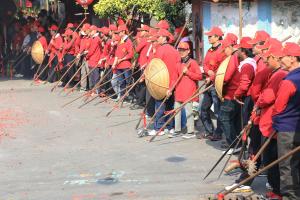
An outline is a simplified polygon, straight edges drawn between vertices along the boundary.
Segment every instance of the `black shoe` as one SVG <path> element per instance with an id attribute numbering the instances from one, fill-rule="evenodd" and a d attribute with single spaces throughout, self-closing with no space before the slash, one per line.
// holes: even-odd
<path id="1" fill-rule="evenodd" d="M 214 134 L 209 134 L 205 133 L 205 134 L 201 136 L 205 139 L 210 139 L 213 135 Z"/>

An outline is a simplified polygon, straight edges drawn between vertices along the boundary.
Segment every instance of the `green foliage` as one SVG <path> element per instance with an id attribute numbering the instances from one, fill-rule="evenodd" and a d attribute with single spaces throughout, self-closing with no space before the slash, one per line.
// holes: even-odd
<path id="1" fill-rule="evenodd" d="M 139 13 L 143 14 L 148 14 L 158 20 L 165 19 L 169 20 L 173 23 L 175 18 L 182 17 L 182 14 L 185 14 L 183 9 L 185 4 L 178 0 L 177 3 L 173 4 L 168 3 L 166 0 L 99 0 L 94 6 L 95 13 L 102 17 L 106 17 L 119 16 L 126 17 L 131 11 L 134 5 L 135 5 Z"/>

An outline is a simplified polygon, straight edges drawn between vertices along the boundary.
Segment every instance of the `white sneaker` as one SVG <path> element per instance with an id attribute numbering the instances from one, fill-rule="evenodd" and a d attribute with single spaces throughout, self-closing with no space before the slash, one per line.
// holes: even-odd
<path id="1" fill-rule="evenodd" d="M 168 129 L 164 129 L 163 133 L 164 131 L 164 134 L 169 134 L 169 130 Z"/>
<path id="2" fill-rule="evenodd" d="M 197 136 L 193 133 L 186 133 L 188 134 L 184 134 L 182 137 L 182 138 L 187 139 L 191 139 L 196 137 Z"/>
<path id="3" fill-rule="evenodd" d="M 19 74 L 15 74 L 14 77 L 19 78 L 21 78 L 25 75 Z"/>
<path id="4" fill-rule="evenodd" d="M 252 190 L 253 189 L 249 186 L 242 185 L 232 191 L 235 193 L 251 192 Z M 226 185 L 225 190 L 228 191 L 237 186 L 239 184 L 235 183 L 229 186 L 227 186 Z"/>
<path id="5" fill-rule="evenodd" d="M 174 136 L 175 132 L 175 129 L 171 129 L 170 131 L 169 129 L 169 134 L 173 134 Z"/>
<path id="6" fill-rule="evenodd" d="M 266 184 L 266 189 L 270 191 L 274 190 L 273 189 L 271 185 L 270 185 L 268 181 Z"/>
<path id="7" fill-rule="evenodd" d="M 155 136 L 157 133 L 157 131 L 153 129 L 154 130 L 149 130 L 148 133 L 149 136 Z"/>
<path id="8" fill-rule="evenodd" d="M 238 148 L 234 150 L 234 148 L 231 148 L 227 153 L 227 155 L 229 155 L 237 153 L 241 151 L 241 147 Z M 223 154 L 227 151 L 223 151 L 222 154 Z"/>

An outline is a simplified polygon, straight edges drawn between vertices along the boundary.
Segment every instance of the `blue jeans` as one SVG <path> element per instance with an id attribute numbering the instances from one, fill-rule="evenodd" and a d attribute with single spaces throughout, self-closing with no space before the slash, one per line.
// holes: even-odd
<path id="1" fill-rule="evenodd" d="M 120 94 L 121 96 L 125 94 L 126 91 L 124 89 L 131 84 L 131 78 L 129 78 L 131 75 L 131 70 L 125 69 L 117 69 L 117 75 L 118 75 L 124 72 L 124 71 L 128 71 L 126 72 L 117 78 L 118 79 L 118 83 L 120 90 Z"/>
<path id="2" fill-rule="evenodd" d="M 241 107 L 237 102 L 233 100 L 229 100 L 225 99 L 224 102 L 221 102 L 219 117 L 219 119 L 221 122 L 221 126 L 223 131 L 226 138 L 227 143 L 230 145 L 236 138 L 241 130 Z"/>
<path id="3" fill-rule="evenodd" d="M 156 116 L 155 117 L 154 128 L 156 131 L 160 130 L 165 123 L 169 118 L 172 115 L 169 115 L 165 117 L 162 117 L 165 115 L 165 111 L 168 111 L 173 110 L 174 106 L 174 98 L 172 95 L 164 104 L 160 109 Z M 166 127 L 169 131 L 170 130 L 174 128 L 174 119 L 169 123 L 168 123 Z M 162 100 L 155 100 L 155 110 L 157 110 L 160 106 L 162 104 Z"/>
<path id="4" fill-rule="evenodd" d="M 217 95 L 216 91 L 214 87 L 211 87 L 210 90 L 209 90 L 203 94 L 202 105 L 201 104 L 200 117 L 202 122 L 207 133 L 211 135 L 213 134 L 217 136 L 221 136 L 222 134 L 221 123 L 219 119 L 220 100 L 219 99 Z M 211 114 L 211 110 L 210 109 L 213 104 L 214 108 L 214 113 L 217 119 L 217 125 L 216 129 L 213 125 L 212 120 L 210 114 Z"/>
<path id="5" fill-rule="evenodd" d="M 247 125 L 251 115 L 254 105 L 253 101 L 251 97 L 252 96 L 247 96 L 246 98 L 245 96 L 244 102 L 243 109 L 242 107 L 243 119 L 243 126 L 246 126 Z"/>

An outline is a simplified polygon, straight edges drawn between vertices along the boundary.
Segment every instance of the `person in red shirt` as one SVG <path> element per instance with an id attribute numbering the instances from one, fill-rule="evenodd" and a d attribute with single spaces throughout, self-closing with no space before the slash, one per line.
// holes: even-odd
<path id="1" fill-rule="evenodd" d="M 286 43 L 283 52 L 284 56 L 281 60 L 284 69 L 288 70 L 288 74 L 280 84 L 273 109 L 273 127 L 277 132 L 277 138 L 278 156 L 281 157 L 285 155 L 292 150 L 300 146 L 300 70 L 300 46 L 294 43 Z M 279 163 L 280 177 L 280 191 L 284 199 L 288 199 L 293 200 L 300 199 L 300 151 Z"/>
<path id="2" fill-rule="evenodd" d="M 91 44 L 88 50 L 88 54 L 86 55 L 86 59 L 88 63 L 89 69 L 89 71 L 92 71 L 89 76 L 89 88 L 92 89 L 100 79 L 100 67 L 98 64 L 101 57 L 101 52 L 102 50 L 101 45 L 101 41 L 99 37 L 98 29 L 96 26 L 92 25 L 90 28 L 91 32 L 90 31 Z M 95 92 L 97 94 L 99 94 L 99 88 L 97 88 Z"/>
<path id="3" fill-rule="evenodd" d="M 154 55 L 154 58 L 158 58 L 162 60 L 166 65 L 168 69 L 170 82 L 169 85 L 169 89 L 166 95 L 170 97 L 168 99 L 158 112 L 156 116 L 155 115 L 154 125 L 154 129 L 148 131 L 149 136 L 150 135 L 156 135 L 158 131 L 162 128 L 163 124 L 168 120 L 168 117 L 163 117 L 165 113 L 165 111 L 168 111 L 173 110 L 174 102 L 174 98 L 172 94 L 171 88 L 172 88 L 176 81 L 177 73 L 177 68 L 180 63 L 181 58 L 178 52 L 174 47 L 169 44 L 169 39 L 173 37 L 171 33 L 168 31 L 164 29 L 160 29 L 157 34 L 157 36 L 159 36 L 158 40 L 159 48 L 158 46 Z M 174 133 L 174 123 L 172 122 L 168 124 L 166 129 L 158 134 L 161 135 L 165 134 L 169 132 L 172 134 Z M 155 100 L 155 109 L 158 109 L 162 103 L 162 100 Z"/>
<path id="4" fill-rule="evenodd" d="M 202 75 L 200 71 L 200 68 L 197 62 L 190 57 L 190 45 L 186 42 L 180 42 L 178 46 L 178 50 L 180 54 L 181 58 L 181 64 L 177 66 L 177 75 L 176 79 L 178 79 L 183 73 L 184 75 L 175 87 L 175 91 L 174 94 L 175 98 L 175 102 L 174 109 L 179 107 L 191 97 L 194 95 L 198 87 L 198 81 L 202 80 Z M 195 137 L 194 117 L 193 114 L 193 101 L 200 101 L 196 98 L 184 106 L 186 112 L 187 124 L 187 134 L 182 137 L 187 139 Z M 181 133 L 181 110 L 175 117 L 175 133 L 168 136 L 173 137 Z"/>
<path id="5" fill-rule="evenodd" d="M 89 70 L 88 65 L 86 58 L 87 53 L 88 55 L 89 48 L 91 44 L 91 38 L 89 37 L 90 31 L 90 24 L 87 23 L 82 26 L 80 33 L 82 36 L 80 40 L 80 43 L 79 48 L 77 54 L 77 59 L 81 59 L 81 69 L 80 90 L 82 91 L 86 91 L 88 88 L 88 79 L 86 78 L 84 78 L 87 74 Z"/>
<path id="6" fill-rule="evenodd" d="M 258 99 L 254 107 L 256 114 L 259 113 L 260 115 L 259 127 L 263 137 L 263 140 L 267 140 L 274 131 L 272 127 L 272 113 L 274 104 L 279 87 L 280 83 L 283 79 L 286 76 L 287 72 L 281 69 L 281 65 L 280 58 L 283 57 L 282 46 L 280 45 L 271 45 L 268 51 L 262 55 L 266 58 L 268 66 L 273 69 L 272 70 L 271 74 L 269 74 L 268 80 L 260 94 Z M 276 165 L 269 169 L 267 178 L 269 183 L 274 190 L 266 195 L 270 196 L 280 196 L 280 182 L 279 169 L 278 165 Z M 265 150 L 263 154 L 263 161 L 265 166 L 269 164 L 277 159 L 277 142 L 276 138 L 272 138 L 271 141 Z"/>
<path id="7" fill-rule="evenodd" d="M 147 54 L 148 51 L 151 45 L 151 42 L 147 40 L 150 29 L 150 27 L 142 24 L 141 28 L 137 29 L 139 30 L 139 37 L 136 37 L 137 45 L 135 49 L 135 52 L 139 54 L 137 60 L 138 66 L 135 70 L 140 70 L 134 77 L 136 81 L 142 74 L 144 72 L 139 69 L 144 69 L 146 66 L 148 61 Z M 146 93 L 146 86 L 144 80 L 142 80 L 136 87 L 134 91 L 135 96 L 136 100 L 136 103 L 131 106 L 130 109 L 132 110 L 141 109 L 145 103 Z"/>
<path id="8" fill-rule="evenodd" d="M 206 133 L 204 134 L 204 138 L 208 138 L 213 141 L 217 141 L 222 139 L 222 131 L 219 119 L 218 118 L 219 115 L 220 101 L 217 95 L 216 91 L 213 86 L 211 89 L 203 94 L 202 104 L 201 106 L 200 117 L 205 129 Z M 225 57 L 224 53 L 222 52 L 221 45 L 222 36 L 224 35 L 223 31 L 217 27 L 213 27 L 209 32 L 205 33 L 208 37 L 209 42 L 212 46 L 207 52 L 204 59 L 203 66 L 204 71 L 208 81 L 207 84 L 209 84 L 214 81 L 216 72 L 219 66 Z M 217 127 L 215 128 L 212 122 L 211 115 L 211 106 L 214 105 L 214 113 L 217 118 Z M 201 139 L 201 137 L 198 138 Z"/>
<path id="9" fill-rule="evenodd" d="M 38 36 L 37 34 L 38 40 L 42 45 L 44 52 L 46 52 L 48 48 L 48 44 L 47 40 L 45 36 L 45 29 L 43 27 L 39 27 L 38 30 Z M 39 78 L 39 79 L 44 81 L 45 79 L 46 81 L 47 77 L 46 73 L 43 73 Z M 36 69 L 37 71 L 37 68 Z"/>
<path id="10" fill-rule="evenodd" d="M 131 79 L 129 78 L 131 75 L 131 70 L 127 70 L 132 67 L 131 64 L 131 59 L 132 59 L 134 55 L 133 46 L 132 42 L 129 37 L 126 33 L 128 31 L 126 25 L 119 25 L 117 33 L 119 33 L 120 41 L 117 46 L 115 53 L 114 64 L 113 62 L 112 68 L 115 69 L 117 74 L 121 74 L 121 73 L 125 72 L 124 74 L 118 77 L 118 84 L 120 88 L 120 90 L 119 97 L 123 96 L 125 92 L 127 91 L 123 90 L 131 84 Z M 126 101 L 130 100 L 128 99 L 130 98 L 126 97 Z"/>
<path id="11" fill-rule="evenodd" d="M 230 144 L 232 144 L 235 139 L 239 133 L 241 129 L 241 110 L 240 106 L 234 98 L 234 94 L 239 86 L 240 74 L 238 70 L 239 63 L 238 52 L 236 47 L 238 38 L 237 36 L 231 33 L 228 33 L 225 38 L 222 42 L 222 48 L 226 56 L 231 56 L 228 64 L 224 78 L 223 91 L 223 99 L 220 103 L 220 110 L 219 117 L 221 124 L 227 143 L 222 145 L 221 148 L 227 149 Z M 229 150 L 233 152 L 233 149 Z"/>
<path id="12" fill-rule="evenodd" d="M 252 45 L 248 43 L 251 39 L 250 37 L 243 37 L 240 42 L 239 47 L 239 53 L 240 65 L 238 66 L 238 70 L 240 73 L 240 78 L 239 85 L 237 89 L 234 94 L 234 99 L 241 104 L 242 108 L 242 120 L 243 126 L 247 125 L 250 118 L 251 113 L 253 109 L 253 102 L 249 93 L 249 89 L 253 81 L 257 67 L 257 64 L 255 58 L 254 60 L 255 55 L 253 53 L 252 49 Z"/>
<path id="13" fill-rule="evenodd" d="M 49 29 L 52 38 L 48 46 L 49 54 L 50 52 L 49 60 L 50 64 L 49 65 L 49 71 L 47 81 L 51 83 L 55 82 L 58 78 L 59 64 L 59 62 L 58 62 L 62 55 L 61 53 L 63 42 L 63 40 L 61 36 L 58 32 L 58 28 L 56 25 L 52 25 Z"/>

